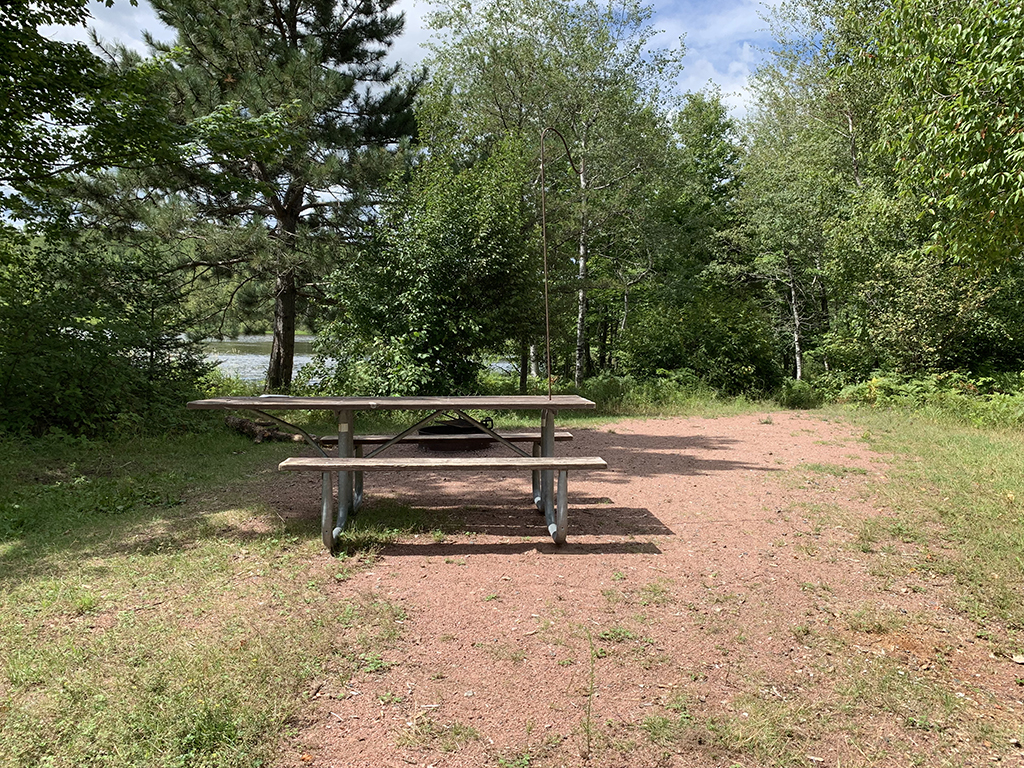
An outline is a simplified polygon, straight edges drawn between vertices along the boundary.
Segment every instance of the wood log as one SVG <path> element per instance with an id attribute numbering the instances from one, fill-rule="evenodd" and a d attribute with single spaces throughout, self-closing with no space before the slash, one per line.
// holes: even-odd
<path id="1" fill-rule="evenodd" d="M 237 432 L 253 439 L 256 444 L 265 441 L 303 442 L 304 438 L 300 435 L 286 432 L 270 427 L 266 427 L 252 420 L 227 414 L 225 418 L 225 425 Z"/>

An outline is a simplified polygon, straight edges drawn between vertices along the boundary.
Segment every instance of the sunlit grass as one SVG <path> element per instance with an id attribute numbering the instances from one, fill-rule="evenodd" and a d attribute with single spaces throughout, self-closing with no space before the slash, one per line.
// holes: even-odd
<path id="1" fill-rule="evenodd" d="M 885 526 L 877 521 L 863 537 L 877 547 L 883 538 L 916 543 L 921 554 L 915 569 L 953 575 L 958 582 L 961 607 L 976 620 L 995 619 L 1018 631 L 1024 630 L 1024 557 L 1024 437 L 1019 431 L 967 426 L 948 418 L 911 413 L 862 410 L 847 412 L 874 450 L 896 456 L 888 470 L 889 480 L 874 489 L 886 500 L 890 513 Z"/>
<path id="2" fill-rule="evenodd" d="M 287 730 L 304 709 L 311 679 L 343 680 L 386 651 L 398 636 L 401 611 L 377 597 L 354 595 L 338 600 L 328 590 L 357 566 L 361 558 L 325 558 L 314 530 L 282 520 L 261 502 L 261 490 L 291 445 L 257 445 L 232 435 L 217 433 L 111 443 L 55 439 L 0 442 L 0 765 L 249 766 L 271 763 Z"/>

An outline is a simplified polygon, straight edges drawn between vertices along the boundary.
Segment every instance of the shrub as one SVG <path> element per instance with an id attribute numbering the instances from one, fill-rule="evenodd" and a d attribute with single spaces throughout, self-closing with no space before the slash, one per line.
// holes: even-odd
<path id="1" fill-rule="evenodd" d="M 815 408 L 821 405 L 822 397 L 818 391 L 810 384 L 804 380 L 787 379 L 777 392 L 774 399 L 781 407 L 792 409 L 806 409 Z"/>
<path id="2" fill-rule="evenodd" d="M 869 380 L 845 387 L 839 395 L 838 401 L 863 406 L 913 409 L 925 412 L 933 411 L 961 422 L 974 425 L 1017 428 L 1024 424 L 1024 391 L 1005 391 L 1006 385 L 1020 380 L 1017 376 L 1008 374 L 998 377 L 983 377 L 973 378 L 958 372 L 947 372 L 916 379 L 912 379 L 889 373 L 877 373 Z"/>
<path id="3" fill-rule="evenodd" d="M 88 244 L 29 242 L 14 232 L 0 236 L 0 363 L 0 432 L 40 434 L 56 428 L 71 434 L 97 434 L 113 428 L 163 430 L 183 419 L 185 401 L 196 394 L 198 380 L 209 367 L 198 344 L 185 336 L 176 288 L 155 264 L 142 262 L 139 254 L 126 249 L 90 248 Z"/>
<path id="4" fill-rule="evenodd" d="M 739 299 L 724 299 L 711 295 L 701 295 L 682 307 L 651 306 L 637 313 L 622 340 L 621 364 L 625 372 L 640 378 L 649 378 L 660 370 L 689 370 L 713 389 L 728 394 L 770 392 L 780 384 L 782 373 L 767 321 L 760 310 L 751 302 Z"/>

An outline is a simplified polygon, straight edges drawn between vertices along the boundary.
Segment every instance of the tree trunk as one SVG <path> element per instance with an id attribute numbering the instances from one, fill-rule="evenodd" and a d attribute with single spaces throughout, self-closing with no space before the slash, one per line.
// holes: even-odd
<path id="1" fill-rule="evenodd" d="M 816 267 L 818 275 L 815 280 L 818 288 L 820 303 L 820 308 L 823 318 L 823 327 L 826 334 L 831 328 L 831 318 L 830 305 L 823 275 L 824 272 L 820 265 L 820 261 L 816 259 Z M 823 367 L 827 373 L 830 369 L 828 355 L 824 354 L 822 358 Z"/>
<path id="2" fill-rule="evenodd" d="M 850 145 L 850 152 L 855 183 L 858 188 L 863 186 L 860 173 L 856 137 L 853 121 L 852 113 L 847 110 L 846 115 L 848 124 Z"/>
<path id="3" fill-rule="evenodd" d="M 588 349 L 586 333 L 587 291 L 586 287 L 587 275 L 588 241 L 587 212 L 586 208 L 587 198 L 586 194 L 589 182 L 586 172 L 585 155 L 580 159 L 579 178 L 582 199 L 580 229 L 578 241 L 578 315 L 577 320 L 575 372 L 574 381 L 577 387 L 582 386 L 585 374 L 588 355 Z"/>
<path id="4" fill-rule="evenodd" d="M 288 392 L 292 381 L 295 339 L 296 305 L 297 294 L 294 271 L 289 270 L 277 276 L 275 296 L 273 339 L 269 366 L 267 376 L 267 389 L 271 392 Z"/>
<path id="5" fill-rule="evenodd" d="M 540 378 L 540 371 L 538 351 L 536 344 L 531 344 L 529 348 L 530 364 L 530 375 L 536 378 Z"/>
<path id="6" fill-rule="evenodd" d="M 520 364 L 519 369 L 520 373 L 519 388 L 519 393 L 524 395 L 527 393 L 528 379 L 528 368 L 530 361 L 530 347 L 523 341 L 520 348 Z"/>
<path id="7" fill-rule="evenodd" d="M 802 380 L 802 337 L 801 320 L 798 303 L 796 283 L 791 261 L 787 255 L 787 268 L 789 284 L 788 298 L 793 321 L 793 332 L 795 367 L 795 380 Z"/>

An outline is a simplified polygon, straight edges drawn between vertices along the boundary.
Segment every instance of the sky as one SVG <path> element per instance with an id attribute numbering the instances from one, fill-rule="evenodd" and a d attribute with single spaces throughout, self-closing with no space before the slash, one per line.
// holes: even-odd
<path id="1" fill-rule="evenodd" d="M 655 0 L 651 3 L 654 13 L 654 28 L 662 31 L 654 41 L 656 45 L 673 46 L 681 36 L 685 36 L 686 54 L 680 87 L 683 92 L 700 90 L 710 82 L 717 84 L 734 116 L 740 118 L 746 113 L 748 78 L 762 58 L 759 48 L 766 47 L 770 41 L 763 18 L 767 5 L 775 4 L 777 0 L 668 0 Z M 172 33 L 157 20 L 146 0 L 140 0 L 136 8 L 125 0 L 117 0 L 110 9 L 97 2 L 92 3 L 93 20 L 91 24 L 101 38 L 143 50 L 142 31 L 147 30 L 158 40 L 170 41 Z M 425 53 L 421 46 L 432 34 L 423 21 L 431 5 L 425 0 L 399 0 L 395 7 L 406 14 L 406 32 L 395 42 L 394 53 L 396 58 L 412 66 L 421 61 Z M 87 39 L 84 29 L 52 29 L 53 36 L 63 40 Z"/>

